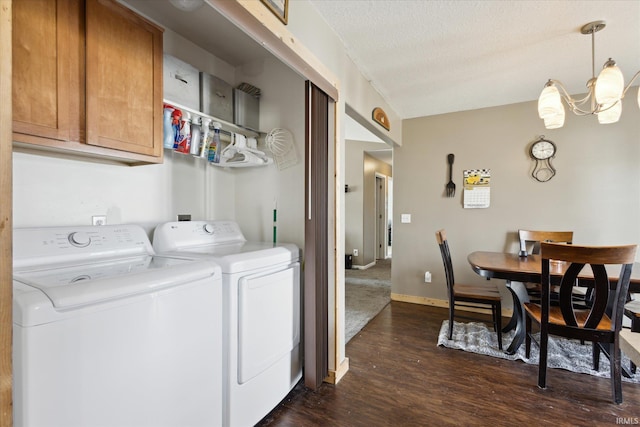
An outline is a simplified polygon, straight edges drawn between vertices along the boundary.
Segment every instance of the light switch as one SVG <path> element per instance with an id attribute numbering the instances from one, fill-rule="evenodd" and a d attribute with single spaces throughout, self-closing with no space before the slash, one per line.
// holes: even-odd
<path id="1" fill-rule="evenodd" d="M 411 214 L 401 214 L 401 223 L 411 223 Z"/>

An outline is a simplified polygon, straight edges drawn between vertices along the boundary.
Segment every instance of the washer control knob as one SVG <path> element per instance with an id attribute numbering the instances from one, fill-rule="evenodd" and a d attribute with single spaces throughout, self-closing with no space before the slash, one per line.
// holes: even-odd
<path id="1" fill-rule="evenodd" d="M 214 232 L 214 227 L 210 224 L 208 223 L 203 226 L 204 231 L 208 234 L 213 234 Z"/>
<path id="2" fill-rule="evenodd" d="M 89 235 L 87 233 L 83 232 L 74 232 L 70 234 L 69 233 L 68 240 L 73 246 L 78 247 L 87 247 L 91 243 L 91 239 Z"/>

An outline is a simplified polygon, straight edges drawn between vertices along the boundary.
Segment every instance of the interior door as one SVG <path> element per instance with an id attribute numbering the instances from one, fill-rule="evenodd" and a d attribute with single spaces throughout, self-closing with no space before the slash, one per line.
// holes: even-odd
<path id="1" fill-rule="evenodd" d="M 305 288 L 304 299 L 305 321 L 305 365 L 304 369 L 305 385 L 316 390 L 328 375 L 328 224 L 328 210 L 329 180 L 328 176 L 329 142 L 329 96 L 307 80 L 306 87 L 306 137 L 305 170 Z"/>
<path id="2" fill-rule="evenodd" d="M 384 177 L 377 174 L 375 178 L 376 182 L 375 192 L 376 190 L 376 198 L 375 202 L 376 210 L 376 259 L 386 259 L 386 249 L 387 245 L 386 232 L 386 181 Z"/>

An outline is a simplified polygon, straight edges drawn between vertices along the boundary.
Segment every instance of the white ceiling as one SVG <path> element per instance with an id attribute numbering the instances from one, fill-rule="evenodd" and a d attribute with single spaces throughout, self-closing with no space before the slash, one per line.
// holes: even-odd
<path id="1" fill-rule="evenodd" d="M 606 20 L 607 27 L 595 35 L 595 64 L 597 73 L 609 56 L 615 59 L 625 76 L 626 83 L 640 68 L 640 1 L 530 0 L 512 1 L 496 0 L 309 0 L 343 41 L 351 58 L 398 115 L 403 119 L 537 100 L 547 78 L 562 80 L 571 94 L 586 92 L 586 83 L 592 73 L 591 36 L 580 34 L 580 28 L 586 23 L 598 20 Z"/>

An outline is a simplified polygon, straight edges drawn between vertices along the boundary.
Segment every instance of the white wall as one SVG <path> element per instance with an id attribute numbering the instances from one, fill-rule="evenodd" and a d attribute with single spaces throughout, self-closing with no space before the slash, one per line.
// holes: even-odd
<path id="1" fill-rule="evenodd" d="M 169 219 L 174 211 L 173 172 L 172 164 L 134 167 L 121 166 L 14 152 L 13 167 L 13 203 L 15 227 L 69 225 L 91 225 L 91 215 L 107 215 L 107 221 L 112 224 L 133 222 L 137 223 L 156 222 Z"/>
<path id="2" fill-rule="evenodd" d="M 537 104 L 533 102 L 406 120 L 403 125 L 404 145 L 394 150 L 394 230 L 392 276 L 392 292 L 397 296 L 406 295 L 424 299 L 446 299 L 445 280 L 441 257 L 435 239 L 435 231 L 441 228 L 447 229 L 457 282 L 481 283 L 485 280 L 473 273 L 466 259 L 471 251 L 517 251 L 517 232 L 518 228 L 552 230 L 574 230 L 574 244 L 616 244 L 640 242 L 640 112 L 633 96 L 625 99 L 621 121 L 617 124 L 599 125 L 595 116 L 579 117 L 569 113 L 563 129 L 546 130 L 537 115 Z M 462 209 L 462 170 L 491 168 L 491 203 L 489 209 Z M 542 134 L 557 145 L 557 155 L 552 161 L 558 175 L 546 183 L 537 182 L 530 175 L 533 163 L 528 154 L 529 146 Z M 457 186 L 455 198 L 444 198 L 444 190 L 448 177 L 446 157 L 448 153 L 456 154 L 452 178 Z M 400 216 L 403 212 L 413 215 L 411 224 L 400 223 Z M 433 281 L 429 284 L 423 283 L 426 269 L 432 272 Z M 505 305 L 509 306 L 511 300 L 505 292 Z"/>
<path id="3" fill-rule="evenodd" d="M 275 128 L 283 128 L 291 131 L 294 136 L 295 149 L 298 161 L 295 166 L 280 171 L 275 164 L 266 167 L 239 169 L 234 172 L 235 179 L 236 203 L 235 214 L 237 219 L 243 226 L 243 231 L 254 240 L 272 241 L 273 212 L 274 202 L 277 202 L 277 241 L 294 243 L 304 248 L 304 223 L 305 165 L 304 161 L 305 145 L 305 121 L 304 117 L 305 83 L 303 79 L 276 59 L 268 59 L 261 65 L 262 74 L 255 76 L 240 68 L 235 78 L 237 82 L 246 81 L 262 89 L 260 104 L 260 127 L 265 133 Z M 264 149 L 263 139 L 259 143 L 259 149 Z"/>
<path id="4" fill-rule="evenodd" d="M 370 83 L 361 73 L 348 55 L 340 39 L 326 23 L 323 18 L 308 1 L 297 0 L 289 2 L 289 22 L 287 26 L 288 30 L 328 68 L 340 79 L 340 96 L 339 102 L 340 113 L 344 114 L 345 108 L 344 106 L 346 102 L 363 117 L 370 121 L 374 126 L 398 144 L 402 144 L 402 122 L 400 118 L 387 103 L 385 99 L 372 87 Z M 372 111 L 376 106 L 384 109 L 390 121 L 390 131 L 386 130 L 371 120 Z M 345 141 L 343 130 L 341 129 L 341 142 Z"/>

